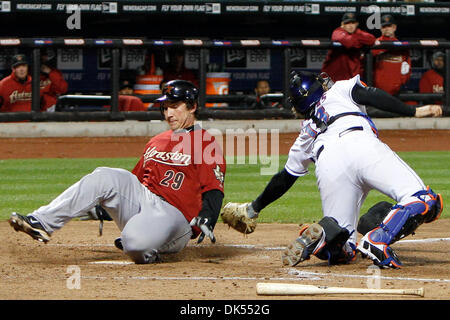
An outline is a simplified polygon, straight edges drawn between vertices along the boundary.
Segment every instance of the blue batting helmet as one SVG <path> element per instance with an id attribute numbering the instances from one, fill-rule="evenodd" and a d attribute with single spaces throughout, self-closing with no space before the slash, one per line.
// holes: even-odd
<path id="1" fill-rule="evenodd" d="M 323 84 L 329 85 L 328 84 L 329 79 L 324 79 L 322 75 L 317 75 L 313 73 L 304 71 L 297 72 L 293 71 L 291 74 L 290 82 L 289 86 L 290 90 L 290 102 L 297 112 L 304 114 L 311 110 L 320 99 L 325 91 Z"/>

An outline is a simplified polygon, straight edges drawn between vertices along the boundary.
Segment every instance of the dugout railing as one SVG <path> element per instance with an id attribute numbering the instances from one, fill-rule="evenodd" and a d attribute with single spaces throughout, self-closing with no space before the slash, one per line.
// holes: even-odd
<path id="1" fill-rule="evenodd" d="M 0 122 L 23 121 L 97 121 L 148 120 L 161 120 L 160 110 L 151 110 L 143 112 L 119 112 L 120 51 L 124 48 L 133 47 L 160 49 L 184 48 L 199 49 L 199 85 L 200 119 L 249 119 L 294 118 L 286 99 L 288 95 L 288 83 L 289 75 L 292 69 L 290 61 L 290 48 L 319 49 L 327 49 L 341 46 L 339 42 L 305 39 L 271 40 L 246 39 L 242 40 L 176 39 L 167 41 L 137 38 L 127 39 L 79 39 L 56 38 L 52 39 L 30 38 L 22 38 L 12 39 L 0 39 L 0 47 L 17 47 L 30 49 L 32 53 L 32 65 L 31 69 L 32 83 L 32 102 L 31 112 L 16 112 L 0 113 Z M 245 107 L 240 108 L 220 107 L 207 108 L 205 103 L 226 102 L 242 103 L 248 98 L 244 95 L 206 95 L 206 79 L 208 50 L 220 48 L 225 49 L 237 48 L 242 49 L 266 48 L 273 50 L 282 50 L 282 64 L 281 71 L 283 80 L 281 93 L 268 95 L 265 99 L 281 102 L 282 108 L 264 109 L 253 110 Z M 40 101 L 40 73 L 41 49 L 50 47 L 55 48 L 67 47 L 88 48 L 111 48 L 111 68 L 110 95 L 95 97 L 82 95 L 76 96 L 72 95 L 60 97 L 60 103 L 82 104 L 87 102 L 91 104 L 110 105 L 110 110 L 106 111 L 93 110 L 88 112 L 75 108 L 71 111 L 55 112 L 41 112 Z M 373 57 L 370 49 L 403 49 L 444 50 L 446 55 L 445 66 L 445 86 L 443 94 L 429 93 L 400 93 L 399 98 L 406 101 L 421 101 L 425 103 L 437 100 L 443 101 L 445 116 L 449 115 L 450 95 L 450 41 L 444 40 L 428 40 L 386 42 L 366 49 L 365 76 L 368 85 L 372 85 L 373 71 Z M 139 95 L 143 102 L 151 102 L 159 95 Z"/>

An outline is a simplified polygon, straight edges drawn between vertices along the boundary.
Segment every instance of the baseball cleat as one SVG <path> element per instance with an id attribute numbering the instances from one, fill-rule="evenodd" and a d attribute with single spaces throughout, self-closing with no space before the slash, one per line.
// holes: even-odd
<path id="1" fill-rule="evenodd" d="M 368 258 L 372 260 L 374 264 L 382 268 L 389 267 L 395 269 L 401 268 L 402 264 L 398 257 L 392 248 L 386 244 L 381 242 L 376 242 L 371 239 L 371 234 L 378 229 L 375 229 L 364 236 L 361 240 L 357 247 L 357 251 L 359 251 L 363 258 Z"/>
<path id="2" fill-rule="evenodd" d="M 50 240 L 50 234 L 46 232 L 40 222 L 36 220 L 33 216 L 23 216 L 13 211 L 9 220 L 9 224 L 13 227 L 16 232 L 21 231 L 30 235 L 34 239 L 46 243 Z"/>
<path id="3" fill-rule="evenodd" d="M 300 232 L 300 237 L 293 241 L 287 248 L 284 252 L 282 256 L 282 261 L 283 265 L 288 266 L 295 266 L 299 263 L 310 258 L 310 256 L 315 250 L 319 243 L 322 239 L 324 234 L 322 226 L 316 223 L 302 228 Z"/>

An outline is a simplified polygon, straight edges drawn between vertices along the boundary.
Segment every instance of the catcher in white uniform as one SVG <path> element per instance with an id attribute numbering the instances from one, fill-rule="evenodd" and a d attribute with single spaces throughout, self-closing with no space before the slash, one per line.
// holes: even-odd
<path id="1" fill-rule="evenodd" d="M 376 127 L 365 111 L 365 104 L 384 110 L 417 117 L 442 116 L 442 110 L 439 106 L 431 105 L 416 108 L 405 104 L 380 89 L 368 87 L 358 77 L 333 83 L 325 73 L 318 75 L 307 72 L 293 73 L 290 82 L 291 102 L 296 111 L 306 115 L 300 134 L 291 148 L 285 168 L 273 176 L 264 190 L 257 199 L 249 203 L 227 203 L 222 212 L 222 216 L 230 214 L 241 218 L 241 224 L 251 224 L 246 232 L 252 232 L 256 225 L 254 220 L 262 209 L 280 197 L 293 185 L 297 178 L 308 173 L 308 166 L 314 161 L 324 217 L 321 221 L 302 228 L 299 237 L 288 246 L 282 257 L 283 264 L 293 266 L 309 258 L 311 254 L 332 264 L 346 263 L 354 259 L 357 251 L 381 267 L 399 268 L 402 264 L 390 246 L 394 242 L 414 232 L 420 224 L 435 221 L 443 211 L 442 197 L 426 187 L 418 175 L 385 144 L 379 140 Z M 373 188 L 397 201 L 395 205 L 383 202 L 377 204 L 358 220 L 360 208 L 368 193 Z M 364 235 L 357 246 L 355 230 Z"/>

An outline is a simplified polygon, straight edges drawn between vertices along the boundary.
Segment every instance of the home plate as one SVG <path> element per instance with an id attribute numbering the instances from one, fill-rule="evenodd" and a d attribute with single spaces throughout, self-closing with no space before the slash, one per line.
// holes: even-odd
<path id="1" fill-rule="evenodd" d="M 99 264 L 104 265 L 102 264 L 109 265 L 125 265 L 134 264 L 133 262 L 129 261 L 119 261 L 115 260 L 117 261 L 97 261 L 89 262 L 89 264 Z"/>

